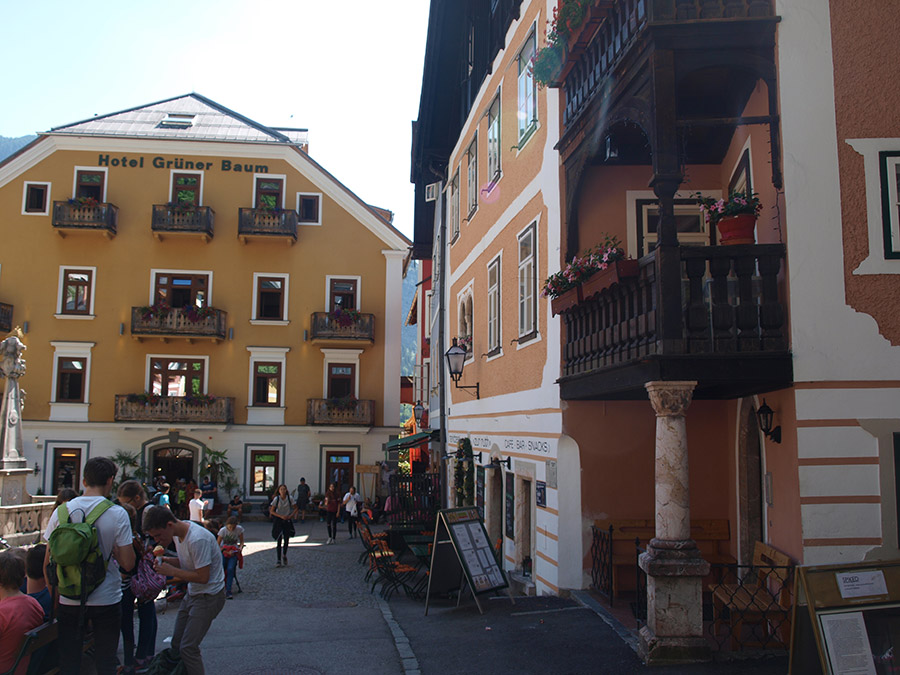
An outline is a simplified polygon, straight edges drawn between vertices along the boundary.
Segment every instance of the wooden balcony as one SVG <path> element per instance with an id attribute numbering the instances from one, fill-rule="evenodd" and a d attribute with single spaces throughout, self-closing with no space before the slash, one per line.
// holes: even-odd
<path id="1" fill-rule="evenodd" d="M 245 208 L 239 208 L 238 237 L 244 243 L 251 239 L 282 239 L 292 245 L 297 240 L 298 222 L 298 213 L 293 210 L 276 210 Z"/>
<path id="2" fill-rule="evenodd" d="M 227 312 L 217 309 L 200 310 L 201 313 L 212 312 L 207 316 L 197 316 L 196 311 L 191 308 L 171 308 L 163 312 L 151 312 L 142 307 L 132 307 L 131 326 L 132 336 L 139 340 L 145 337 L 153 337 L 165 340 L 169 338 L 178 338 L 190 340 L 197 339 L 225 340 Z"/>
<path id="3" fill-rule="evenodd" d="M 329 399 L 308 399 L 307 420 L 307 425 L 334 426 L 361 426 L 370 427 L 375 425 L 375 400 L 356 400 L 349 406 L 336 405 Z"/>
<path id="4" fill-rule="evenodd" d="M 310 336 L 313 343 L 322 343 L 335 342 L 339 343 L 358 342 L 374 343 L 375 331 L 375 318 L 373 314 L 359 314 L 357 318 L 351 321 L 341 321 L 334 318 L 330 312 L 316 312 L 311 315 L 311 323 Z"/>
<path id="5" fill-rule="evenodd" d="M 679 247 L 669 250 L 680 258 L 681 280 L 665 287 L 659 282 L 659 250 L 640 259 L 637 277 L 626 278 L 562 310 L 564 333 L 562 355 L 561 399 L 646 399 L 645 382 L 656 380 L 698 380 L 695 399 L 729 399 L 786 387 L 792 382 L 792 359 L 787 342 L 785 305 L 780 298 L 778 276 L 786 248 L 780 244 L 735 246 Z"/>
<path id="6" fill-rule="evenodd" d="M 151 402 L 143 401 L 133 395 L 115 395 L 115 422 L 153 422 L 176 423 L 227 424 L 233 423 L 234 398 L 229 397 L 218 398 L 208 403 L 192 402 L 186 397 L 160 397 Z"/>
<path id="7" fill-rule="evenodd" d="M 165 204 L 153 206 L 151 229 L 155 238 L 161 241 L 165 235 L 192 235 L 200 237 L 205 243 L 213 237 L 214 212 L 210 207 L 202 206 L 175 206 Z"/>
<path id="8" fill-rule="evenodd" d="M 12 329 L 13 305 L 5 303 L 0 303 L 0 332 L 9 333 Z"/>
<path id="9" fill-rule="evenodd" d="M 53 215 L 52 224 L 58 234 L 63 237 L 69 232 L 97 231 L 102 232 L 109 240 L 116 235 L 118 207 L 110 203 L 100 203 L 82 204 L 75 201 L 55 201 L 53 207 Z"/>

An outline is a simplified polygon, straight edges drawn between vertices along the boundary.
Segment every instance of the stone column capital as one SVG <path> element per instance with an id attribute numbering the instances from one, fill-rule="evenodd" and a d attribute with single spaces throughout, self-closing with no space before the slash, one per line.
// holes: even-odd
<path id="1" fill-rule="evenodd" d="M 651 404 L 657 417 L 683 417 L 691 402 L 694 389 L 698 381 L 653 381 L 645 383 L 645 387 L 648 392 Z"/>

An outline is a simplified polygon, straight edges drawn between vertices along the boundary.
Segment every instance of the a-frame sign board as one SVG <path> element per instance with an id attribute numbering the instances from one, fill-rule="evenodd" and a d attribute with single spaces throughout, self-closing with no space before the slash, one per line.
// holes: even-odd
<path id="1" fill-rule="evenodd" d="M 484 614 L 478 595 L 509 587 L 507 579 L 492 549 L 483 523 L 476 507 L 439 510 L 436 521 L 425 609 L 427 615 L 431 593 L 444 594 L 457 590 L 461 596 L 465 583 L 471 589 L 478 611 Z"/>

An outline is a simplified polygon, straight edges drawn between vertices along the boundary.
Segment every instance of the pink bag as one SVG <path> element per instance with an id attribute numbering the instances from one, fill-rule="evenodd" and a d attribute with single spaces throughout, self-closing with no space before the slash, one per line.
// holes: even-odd
<path id="1" fill-rule="evenodd" d="M 136 573 L 131 577 L 130 586 L 132 592 L 139 602 L 153 601 L 166 588 L 166 581 L 165 577 L 154 570 L 154 557 L 152 552 L 148 552 L 138 560 Z"/>

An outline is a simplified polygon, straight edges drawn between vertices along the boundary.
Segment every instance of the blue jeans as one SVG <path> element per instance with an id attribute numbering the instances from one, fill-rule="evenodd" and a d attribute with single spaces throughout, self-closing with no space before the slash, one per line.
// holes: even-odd
<path id="1" fill-rule="evenodd" d="M 235 556 L 227 557 L 223 556 L 223 561 L 225 576 L 225 589 L 226 595 L 232 595 L 232 585 L 235 578 L 236 570 L 238 562 L 238 555 L 233 555 Z"/>
<path id="2" fill-rule="evenodd" d="M 154 601 L 138 602 L 137 611 L 139 623 L 139 631 L 137 645 L 135 645 L 134 630 L 134 606 L 135 598 L 129 588 L 123 588 L 121 630 L 123 645 L 124 662 L 126 666 L 134 664 L 134 659 L 145 659 L 154 656 L 157 630 L 157 619 Z"/>

